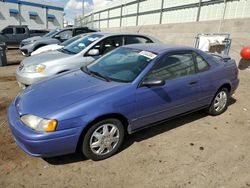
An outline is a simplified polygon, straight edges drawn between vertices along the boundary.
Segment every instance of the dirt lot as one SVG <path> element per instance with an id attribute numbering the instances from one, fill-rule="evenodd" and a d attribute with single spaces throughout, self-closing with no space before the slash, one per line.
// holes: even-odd
<path id="1" fill-rule="evenodd" d="M 104 161 L 94 162 L 90 160 L 85 160 L 82 155 L 76 154 L 48 159 L 36 158 L 31 157 L 24 153 L 15 143 L 12 137 L 6 121 L 6 108 L 9 102 L 15 97 L 19 90 L 15 80 L 14 73 L 17 66 L 9 66 L 0 69 L 0 187 L 43 187 L 47 186 L 60 187 L 133 187 L 195 187 L 199 188 L 206 187 L 227 187 L 231 188 L 246 187 L 250 187 L 250 83 L 250 69 L 242 70 L 240 72 L 241 83 L 232 103 L 224 114 L 217 117 L 208 116 L 202 112 L 198 112 L 142 131 L 127 137 L 122 151 L 116 155 Z"/>

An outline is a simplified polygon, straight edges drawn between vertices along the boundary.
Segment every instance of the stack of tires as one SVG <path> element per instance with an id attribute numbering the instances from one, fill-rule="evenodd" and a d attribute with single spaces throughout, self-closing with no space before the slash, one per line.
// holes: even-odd
<path id="1" fill-rule="evenodd" d="M 7 65 L 6 50 L 6 44 L 4 43 L 0 43 L 0 67 L 5 66 Z"/>

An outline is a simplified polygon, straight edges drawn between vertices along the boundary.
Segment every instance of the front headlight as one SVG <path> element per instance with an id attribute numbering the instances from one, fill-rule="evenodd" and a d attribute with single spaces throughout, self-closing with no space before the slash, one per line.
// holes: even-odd
<path id="1" fill-rule="evenodd" d="M 45 65 L 41 64 L 40 64 L 36 66 L 36 72 L 39 72 L 40 73 L 45 71 L 46 67 Z"/>
<path id="2" fill-rule="evenodd" d="M 35 42 L 34 40 L 29 40 L 31 41 L 27 41 L 23 42 L 24 45 L 28 45 Z"/>
<path id="3" fill-rule="evenodd" d="M 32 115 L 25 115 L 21 117 L 21 120 L 24 124 L 33 129 L 40 132 L 52 132 L 56 130 L 57 124 L 57 120 L 51 120 L 45 119 Z"/>
<path id="4" fill-rule="evenodd" d="M 23 71 L 25 72 L 36 73 L 34 72 L 40 73 L 44 72 L 46 68 L 46 66 L 42 64 L 38 64 L 40 65 L 33 65 L 24 67 Z"/>

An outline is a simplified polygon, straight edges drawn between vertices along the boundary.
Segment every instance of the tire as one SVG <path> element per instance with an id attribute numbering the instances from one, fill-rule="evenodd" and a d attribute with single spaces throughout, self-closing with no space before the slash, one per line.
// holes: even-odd
<path id="1" fill-rule="evenodd" d="M 207 113 L 213 116 L 215 116 L 219 115 L 223 113 L 227 110 L 229 98 L 229 93 L 227 88 L 223 88 L 219 90 L 216 94 L 211 104 L 207 109 Z"/>
<path id="2" fill-rule="evenodd" d="M 122 122 L 117 119 L 107 119 L 99 122 L 98 122 L 89 128 L 86 133 L 82 140 L 82 146 L 81 148 L 82 152 L 86 157 L 91 159 L 95 161 L 105 159 L 115 154 L 119 149 L 122 144 L 124 137 L 124 128 Z"/>

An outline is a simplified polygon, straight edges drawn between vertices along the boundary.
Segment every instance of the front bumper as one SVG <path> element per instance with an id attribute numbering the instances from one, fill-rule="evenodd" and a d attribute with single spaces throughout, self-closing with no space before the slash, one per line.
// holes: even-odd
<path id="1" fill-rule="evenodd" d="M 8 116 L 9 126 L 12 132 L 14 138 L 18 146 L 22 148 L 25 152 L 32 156 L 39 157 L 50 157 L 67 154 L 75 152 L 77 145 L 80 133 L 81 133 L 81 128 L 79 127 L 64 130 L 60 130 L 50 133 L 45 133 L 37 132 L 28 127 L 21 122 L 20 117 L 13 102 L 11 103 L 8 109 Z"/>
<path id="2" fill-rule="evenodd" d="M 31 73 L 21 72 L 18 67 L 16 72 L 16 76 L 17 82 L 20 84 L 18 85 L 23 85 L 28 86 L 34 83 L 47 78 L 50 77 L 41 73 Z"/>

